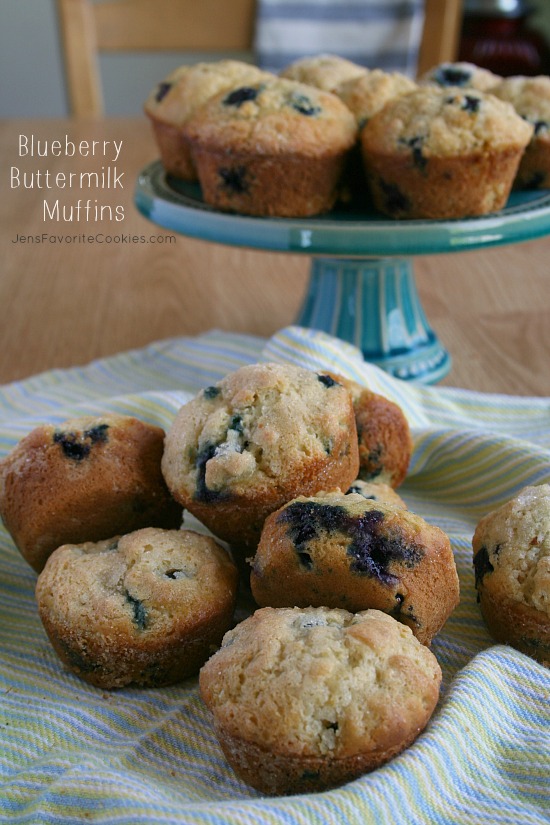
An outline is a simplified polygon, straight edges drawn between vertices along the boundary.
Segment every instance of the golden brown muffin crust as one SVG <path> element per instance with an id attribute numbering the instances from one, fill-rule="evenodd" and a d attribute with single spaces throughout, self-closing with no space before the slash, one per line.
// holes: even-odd
<path id="1" fill-rule="evenodd" d="M 278 609 L 263 608 L 226 635 L 221 649 L 203 667 L 200 674 L 201 695 L 211 712 L 222 749 L 239 776 L 264 793 L 284 793 L 319 790 L 346 781 L 378 766 L 412 742 L 425 726 L 437 702 L 441 672 L 435 657 L 413 637 L 409 629 L 374 609 L 357 614 L 324 608 Z"/>
<path id="2" fill-rule="evenodd" d="M 492 636 L 498 641 L 509 644 L 550 667 L 550 484 L 524 487 L 515 497 L 487 515 L 478 523 L 472 541 L 474 557 L 475 579 L 482 614 Z"/>
<path id="3" fill-rule="evenodd" d="M 192 531 L 147 528 L 109 541 L 62 546 L 52 554 L 37 581 L 36 595 L 40 616 L 54 648 L 65 665 L 83 679 L 97 686 L 109 689 L 131 684 L 146 686 L 171 684 L 195 673 L 220 642 L 231 623 L 236 596 L 237 572 L 227 553 L 210 538 Z"/>
<path id="4" fill-rule="evenodd" d="M 235 545 L 255 549 L 266 516 L 300 491 L 348 487 L 357 475 L 358 465 L 357 435 L 351 397 L 345 388 L 329 376 L 289 365 L 256 364 L 240 368 L 212 387 L 208 387 L 180 410 L 167 435 L 162 467 L 168 485 L 175 497 L 218 536 Z"/>

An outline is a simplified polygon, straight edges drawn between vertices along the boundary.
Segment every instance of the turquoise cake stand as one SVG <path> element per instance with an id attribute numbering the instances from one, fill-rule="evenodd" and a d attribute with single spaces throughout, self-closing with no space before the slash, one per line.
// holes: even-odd
<path id="1" fill-rule="evenodd" d="M 503 211 L 478 218 L 444 221 L 423 220 L 405 221 L 391 220 L 375 212 L 335 210 L 327 215 L 307 219 L 258 218 L 218 212 L 204 203 L 198 185 L 167 178 L 159 160 L 145 168 L 138 177 L 134 201 L 140 212 L 157 225 L 188 236 L 223 244 L 272 251 L 306 254 L 312 258 L 308 289 L 296 323 L 303 326 L 324 331 L 358 346 L 366 360 L 402 379 L 427 384 L 435 383 L 446 375 L 451 365 L 451 358 L 430 326 L 418 296 L 411 259 L 415 256 L 459 251 L 519 242 L 543 236 L 550 232 L 550 191 L 514 192 Z"/>

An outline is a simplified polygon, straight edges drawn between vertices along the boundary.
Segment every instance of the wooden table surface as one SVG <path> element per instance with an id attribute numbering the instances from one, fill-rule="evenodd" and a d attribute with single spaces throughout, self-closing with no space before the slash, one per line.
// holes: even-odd
<path id="1" fill-rule="evenodd" d="M 67 367 L 173 336 L 193 336 L 213 328 L 267 336 L 295 321 L 306 287 L 310 265 L 308 256 L 247 250 L 171 235 L 143 218 L 133 206 L 134 183 L 139 170 L 158 155 L 145 118 L 100 120 L 16 120 L 0 122 L 3 192 L 1 207 L 2 259 L 0 263 L 0 383 L 7 383 L 44 370 Z M 430 323 L 453 357 L 453 369 L 440 385 L 521 395 L 550 395 L 550 237 L 504 247 L 416 258 L 414 265 L 419 296 Z M 56 175 L 102 170 L 113 167 L 124 174 L 116 188 L 88 189 L 56 187 Z M 61 209 L 90 199 L 93 219 L 95 206 L 123 206 L 123 221 L 62 219 Z M 146 236 L 147 242 L 82 242 L 82 235 Z M 49 208 L 59 199 L 60 220 L 44 217 L 44 200 Z M 79 142 L 86 141 L 96 155 L 84 157 Z M 118 159 L 114 163 L 115 143 L 122 142 Z M 72 157 L 66 155 L 73 142 L 78 149 Z M 48 156 L 36 156 L 47 148 Z"/>

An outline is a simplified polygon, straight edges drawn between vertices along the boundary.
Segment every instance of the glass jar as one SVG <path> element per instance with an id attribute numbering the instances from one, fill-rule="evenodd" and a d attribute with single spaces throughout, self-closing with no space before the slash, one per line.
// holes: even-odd
<path id="1" fill-rule="evenodd" d="M 550 74 L 550 49 L 544 37 L 528 25 L 528 19 L 534 10 L 523 0 L 464 0 L 463 11 L 464 15 L 459 47 L 458 60 L 472 63 L 502 76 Z"/>

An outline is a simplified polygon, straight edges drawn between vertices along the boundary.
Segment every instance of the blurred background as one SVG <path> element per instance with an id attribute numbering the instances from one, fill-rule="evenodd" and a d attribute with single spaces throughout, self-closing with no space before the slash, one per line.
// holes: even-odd
<path id="1" fill-rule="evenodd" d="M 0 117 L 52 117 L 63 116 L 69 113 L 65 83 L 55 0 L 0 0 Z M 477 55 L 477 64 L 503 59 L 494 53 L 494 42 L 513 44 L 515 63 L 508 58 L 511 69 L 507 74 L 536 73 L 532 71 L 519 71 L 536 49 L 540 52 L 542 73 L 550 73 L 547 45 L 550 41 L 550 0 L 465 0 L 462 57 L 468 59 Z M 164 52 L 160 54 L 103 54 L 100 59 L 106 115 L 140 115 L 145 95 L 153 86 L 178 64 L 220 58 L 220 54 L 197 53 L 187 54 Z M 230 54 L 237 59 L 255 61 L 255 54 L 251 52 Z M 502 66 L 488 65 L 498 72 Z"/>

